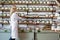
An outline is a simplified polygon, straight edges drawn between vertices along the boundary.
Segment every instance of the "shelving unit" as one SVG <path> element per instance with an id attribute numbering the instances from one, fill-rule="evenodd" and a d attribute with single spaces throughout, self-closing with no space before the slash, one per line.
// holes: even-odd
<path id="1" fill-rule="evenodd" d="M 8 0 L 8 1 L 7 0 L 1 0 L 0 5 L 2 5 L 2 7 L 0 7 L 0 11 L 3 11 L 3 14 L 4 12 L 10 12 L 10 9 L 11 7 L 9 7 L 7 6 L 7 7 L 3 7 L 7 5 L 11 5 L 12 6 L 13 4 L 16 4 L 16 6 L 19 5 L 19 7 L 16 8 L 18 9 L 18 12 L 27 12 L 27 15 L 29 14 L 29 12 L 38 12 L 40 14 L 41 12 L 44 12 L 45 13 L 45 12 L 48 12 L 48 13 L 50 12 L 53 15 L 53 12 L 56 12 L 56 8 L 54 6 L 57 6 L 56 2 L 51 0 L 51 1 L 40 1 L 40 0 L 37 1 L 36 0 L 33 1 L 32 0 L 29 1 L 29 0 L 27 1 L 27 0 L 24 1 L 21 1 L 21 0 L 17 1 L 15 0 L 12 1 L 11 0 Z M 31 19 L 32 20 L 32 19 L 36 19 L 37 20 L 37 19 L 46 19 L 47 20 L 47 19 L 51 19 L 53 21 L 53 18 L 57 18 L 55 16 L 49 17 L 48 16 L 46 17 L 44 16 L 44 17 L 40 17 L 40 16 L 32 16 L 31 18 L 30 16 L 19 16 L 23 18 L 26 18 L 29 21 L 28 19 Z M 44 23 L 36 23 L 36 24 L 34 22 L 33 23 L 29 23 L 29 22 L 25 23 L 22 22 L 22 23 L 19 23 L 19 26 L 20 24 L 27 24 L 27 25 L 29 24 L 29 25 L 37 25 L 37 24 L 40 25 L 43 24 L 43 25 L 48 25 Z M 5 15 L 5 16 L 4 15 L 1 16 L 0 17 L 2 17 L 4 20 L 5 18 L 9 18 L 10 17 Z M 4 24 L 8 24 L 8 23 L 2 23 L 4 25 Z M 23 7 L 20 7 L 21 4 Z M 23 5 L 26 5 L 26 7 L 23 6 Z M 31 7 L 31 5 L 34 7 Z M 35 6 L 37 6 L 36 8 Z M 34 5 L 36 5 L 34 6 Z M 42 6 L 40 7 L 40 6 Z M 38 5 L 39 5 L 39 6 Z M 48 7 L 47 7 L 48 6 Z M 7 13 L 6 13 L 7 14 Z M 35 13 L 36 14 L 36 13 Z M 47 15 L 47 14 L 46 14 Z M 53 22 L 52 22 L 53 23 Z"/>

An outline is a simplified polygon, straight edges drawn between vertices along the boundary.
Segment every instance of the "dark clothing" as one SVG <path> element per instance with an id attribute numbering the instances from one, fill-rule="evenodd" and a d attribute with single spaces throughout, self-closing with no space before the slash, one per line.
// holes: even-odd
<path id="1" fill-rule="evenodd" d="M 15 40 L 15 38 L 11 38 L 8 40 Z"/>

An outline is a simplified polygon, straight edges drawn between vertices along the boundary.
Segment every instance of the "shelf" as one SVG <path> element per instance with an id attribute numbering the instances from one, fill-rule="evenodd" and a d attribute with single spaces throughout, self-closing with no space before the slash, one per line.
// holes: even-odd
<path id="1" fill-rule="evenodd" d="M 56 12 L 56 10 L 46 11 L 42 11 L 38 10 L 40 11 L 34 10 L 32 11 L 35 12 Z"/>
<path id="2" fill-rule="evenodd" d="M 39 19 L 40 18 L 41 20 L 41 18 L 45 19 L 49 19 L 54 17 L 38 17 L 40 16 L 35 17 L 23 16 L 19 16 L 23 18 L 27 18 L 36 19 L 34 18 Z"/>
<path id="3" fill-rule="evenodd" d="M 13 2 L 9 1 L 8 2 L 8 3 L 4 1 L 5 2 L 0 3 L 0 4 L 9 5 L 13 5 L 14 4 L 19 5 L 49 5 L 50 6 L 55 5 L 56 7 L 57 4 L 48 3 L 48 4 L 47 3 L 46 1 L 45 4 L 43 3 L 45 2 L 40 3 L 39 1 L 26 1 L 28 2 L 24 1 L 26 2 L 18 1 L 17 2 L 11 1 Z"/>
<path id="4" fill-rule="evenodd" d="M 38 17 L 40 16 L 34 17 L 25 16 L 21 16 L 19 17 L 26 18 L 37 19 L 43 19 L 41 18 L 46 19 L 50 19 L 55 18 L 57 17 Z M 10 18 L 10 16 L 0 16 L 3 18 Z"/>
<path id="5" fill-rule="evenodd" d="M 24 22 L 26 23 L 23 22 L 18 24 L 23 24 L 34 25 L 41 25 L 39 24 L 44 25 L 52 25 L 49 23 L 34 23 Z M 6 24 L 6 25 L 10 23 L 0 23 L 2 24 Z"/>
<path id="6" fill-rule="evenodd" d="M 2 18 L 10 18 L 10 16 L 2 16 Z"/>

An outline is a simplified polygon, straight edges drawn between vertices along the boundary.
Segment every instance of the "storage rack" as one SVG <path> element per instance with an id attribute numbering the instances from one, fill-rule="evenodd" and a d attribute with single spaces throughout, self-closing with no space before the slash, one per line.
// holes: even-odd
<path id="1" fill-rule="evenodd" d="M 39 7 L 38 10 L 36 10 L 37 8 L 32 7 L 32 11 L 30 11 L 30 8 L 28 7 L 26 8 L 25 6 L 24 9 L 21 9 L 24 7 L 18 8 L 16 8 L 20 11 L 18 12 L 22 11 L 20 12 L 28 12 L 27 15 L 29 12 L 56 12 L 56 8 L 54 7 L 53 6 L 57 6 L 56 2 L 54 1 L 50 1 L 50 4 L 48 0 L 48 2 L 46 1 L 47 2 L 43 1 L 40 2 L 40 0 L 36 1 L 31 1 L 33 0 L 29 1 L 30 0 L 26 1 L 17 0 L 19 1 L 12 0 L 14 1 L 8 0 L 1 0 L 0 5 L 2 5 L 3 6 L 2 8 L 1 6 L 0 11 L 4 11 L 9 12 L 10 10 L 10 8 L 4 8 L 4 6 L 3 5 L 14 5 L 12 4 L 21 5 L 28 5 L 26 6 L 33 5 L 42 5 L 43 6 L 44 5 L 48 6 L 52 6 L 52 10 L 47 10 L 47 6 L 46 8 L 45 6 L 46 10 L 42 9 L 41 11 Z M 28 18 L 33 19 L 41 19 L 39 18 L 44 19 L 53 19 L 55 17 L 51 16 L 53 17 L 38 17 L 40 16 L 35 17 L 23 16 L 20 17 L 26 18 L 30 19 Z M 46 23 L 28 23 L 30 22 L 22 23 L 24 22 L 18 24 L 28 24 L 37 25 L 42 24 L 46 25 Z M 2 16 L 2 18 L 9 18 L 9 16 Z M 1 23 L 4 24 L 10 24 L 8 23 Z M 30 2 L 31 2 L 31 3 L 30 4 Z M 54 4 L 53 5 L 53 3 L 54 3 Z M 44 7 L 42 7 L 42 8 L 43 8 Z M 1 16 L 0 15 L 0 17 L 1 17 Z M 47 22 L 47 24 L 48 24 L 48 23 Z"/>

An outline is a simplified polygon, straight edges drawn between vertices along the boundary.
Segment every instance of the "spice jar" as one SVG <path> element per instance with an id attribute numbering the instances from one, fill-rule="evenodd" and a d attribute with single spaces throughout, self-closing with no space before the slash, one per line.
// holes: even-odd
<path id="1" fill-rule="evenodd" d="M 18 1 L 15 1 L 15 3 L 18 3 Z"/>
<path id="2" fill-rule="evenodd" d="M 22 1 L 22 3 L 26 3 L 26 1 Z"/>
<path id="3" fill-rule="evenodd" d="M 26 5 L 27 4 L 30 2 L 26 1 Z"/>
<path id="4" fill-rule="evenodd" d="M 48 2 L 47 0 L 47 4 L 50 4 L 49 0 Z"/>
<path id="5" fill-rule="evenodd" d="M 16 1 L 12 1 L 12 4 L 16 3 L 14 2 Z"/>
<path id="6" fill-rule="evenodd" d="M 23 1 L 19 1 L 20 5 L 22 2 Z"/>
<path id="7" fill-rule="evenodd" d="M 45 16 L 48 17 L 48 15 Z"/>

